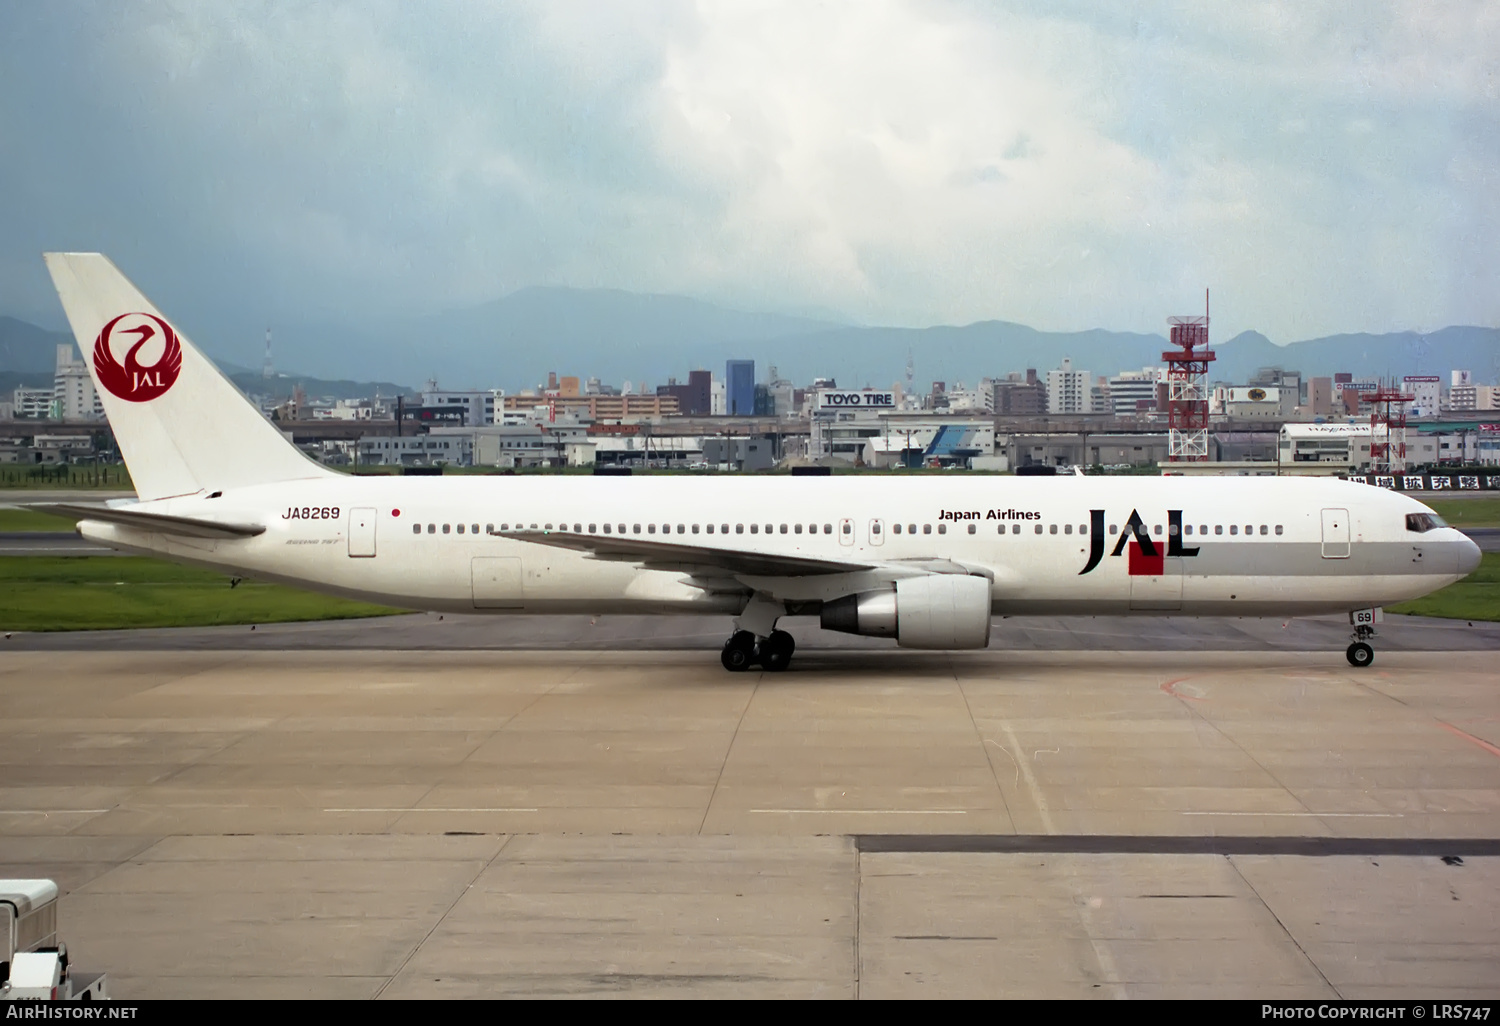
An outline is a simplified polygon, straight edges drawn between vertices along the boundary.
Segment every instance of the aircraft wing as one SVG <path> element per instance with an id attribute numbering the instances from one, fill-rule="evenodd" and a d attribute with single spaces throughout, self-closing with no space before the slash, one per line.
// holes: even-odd
<path id="1" fill-rule="evenodd" d="M 614 535 L 584 535 L 565 532 L 529 531 L 495 532 L 496 536 L 584 552 L 597 559 L 635 563 L 647 569 L 687 572 L 707 577 L 746 575 L 761 577 L 796 577 L 850 573 L 872 569 L 877 563 L 849 560 L 833 560 L 811 557 L 747 551 L 724 547 Z"/>
<path id="2" fill-rule="evenodd" d="M 102 505 L 63 503 L 26 503 L 25 508 L 78 520 L 99 521 L 152 532 L 207 539 L 227 539 L 252 537 L 265 533 L 265 526 L 257 524 L 229 523 L 204 519 L 161 514 L 123 508 L 114 508 Z"/>

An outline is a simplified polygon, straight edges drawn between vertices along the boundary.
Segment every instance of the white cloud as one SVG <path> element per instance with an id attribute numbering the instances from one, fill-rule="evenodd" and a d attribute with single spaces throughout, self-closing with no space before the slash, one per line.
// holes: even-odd
<path id="1" fill-rule="evenodd" d="M 0 12 L 0 133 L 23 158 L 0 170 L 0 185 L 24 199 L 3 216 L 0 270 L 24 266 L 43 237 L 122 247 L 130 257 L 207 290 L 232 265 L 258 304 L 290 319 L 395 313 L 480 301 L 531 283 L 560 283 L 688 293 L 753 307 L 831 307 L 870 322 L 926 323 L 999 317 L 1051 328 L 1108 327 L 1159 330 L 1166 315 L 1195 310 L 1205 284 L 1215 288 L 1215 321 L 1224 332 L 1255 327 L 1282 341 L 1326 332 L 1500 322 L 1494 293 L 1500 9 L 1488 4 L 1237 4 L 949 3 L 864 0 L 839 3 L 363 3 L 48 5 Z"/>

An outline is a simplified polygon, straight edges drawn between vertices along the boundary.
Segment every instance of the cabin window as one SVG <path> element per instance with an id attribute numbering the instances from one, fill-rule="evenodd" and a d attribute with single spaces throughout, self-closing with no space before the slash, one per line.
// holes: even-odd
<path id="1" fill-rule="evenodd" d="M 1013 523 L 1011 526 L 1011 533 L 1014 535 L 1018 535 L 1020 532 L 1020 527 L 1019 523 Z M 1003 524 L 1002 529 L 1003 531 Z"/>
<path id="2" fill-rule="evenodd" d="M 932 532 L 932 524 L 924 524 L 923 527 L 923 535 L 930 535 Z"/>
<path id="3" fill-rule="evenodd" d="M 414 534 L 420 534 L 422 530 L 422 524 L 413 524 Z"/>
<path id="4" fill-rule="evenodd" d="M 779 533 L 783 534 L 787 534 L 789 529 L 787 524 L 782 523 L 779 528 Z"/>
<path id="5" fill-rule="evenodd" d="M 544 529 L 544 530 L 549 531 L 553 530 L 553 525 L 550 523 L 546 523 Z"/>
<path id="6" fill-rule="evenodd" d="M 1230 525 L 1230 535 L 1234 536 L 1238 534 L 1238 525 Z"/>
<path id="7" fill-rule="evenodd" d="M 842 523 L 841 528 L 842 533 L 846 535 L 852 534 L 852 523 L 845 521 L 847 522 Z"/>
<path id="8" fill-rule="evenodd" d="M 766 534 L 773 534 L 773 524 L 766 524 L 764 529 Z"/>
<path id="9" fill-rule="evenodd" d="M 590 523 L 588 529 L 589 533 L 593 534 L 597 532 L 595 523 Z"/>
<path id="10" fill-rule="evenodd" d="M 706 527 L 706 533 L 711 535 L 715 533 L 714 525 L 708 524 Z"/>
<path id="11" fill-rule="evenodd" d="M 457 534 L 465 534 L 465 525 L 461 524 L 457 524 Z"/>
<path id="12" fill-rule="evenodd" d="M 618 528 L 618 533 L 622 535 L 626 533 L 626 524 L 619 524 L 617 530 Z"/>
<path id="13" fill-rule="evenodd" d="M 656 524 L 647 524 L 647 530 L 648 534 L 656 534 Z"/>
<path id="14" fill-rule="evenodd" d="M 946 535 L 946 524 L 938 524 L 938 533 Z"/>
<path id="15" fill-rule="evenodd" d="M 476 535 L 480 533 L 478 524 L 471 524 L 471 533 Z"/>
<path id="16" fill-rule="evenodd" d="M 1247 536 L 1253 534 L 1253 525 L 1245 525 L 1245 533 Z"/>
<path id="17" fill-rule="evenodd" d="M 1088 532 L 1088 525 L 1079 525 L 1078 533 L 1081 535 L 1086 535 Z"/>
<path id="18" fill-rule="evenodd" d="M 1071 535 L 1073 532 L 1073 525 L 1068 524 L 1064 526 L 1064 534 Z"/>
<path id="19" fill-rule="evenodd" d="M 1049 533 L 1054 535 L 1058 533 L 1058 525 L 1052 523 L 1049 527 Z"/>
<path id="20" fill-rule="evenodd" d="M 825 523 L 823 526 L 823 532 L 826 536 L 832 534 L 832 525 Z"/>
<path id="21" fill-rule="evenodd" d="M 1275 534 L 1280 537 L 1283 533 L 1283 525 L 1275 525 Z"/>
<path id="22" fill-rule="evenodd" d="M 893 533 L 899 536 L 902 532 L 902 526 L 898 523 L 893 525 Z"/>
<path id="23" fill-rule="evenodd" d="M 753 535 L 758 533 L 759 525 L 751 523 L 750 528 L 750 533 Z"/>
<path id="24" fill-rule="evenodd" d="M 1268 525 L 1260 525 L 1259 531 L 1260 535 L 1264 536 L 1268 534 Z"/>
<path id="25" fill-rule="evenodd" d="M 495 533 L 494 526 L 491 522 L 485 525 L 485 531 L 486 535 Z"/>
<path id="26" fill-rule="evenodd" d="M 720 534 L 729 534 L 729 526 L 726 524 L 720 524 Z"/>
<path id="27" fill-rule="evenodd" d="M 435 524 L 429 523 L 427 526 L 427 534 L 434 534 L 436 530 Z"/>
<path id="28" fill-rule="evenodd" d="M 1184 534 L 1190 537 L 1193 533 L 1193 528 L 1190 524 L 1184 526 Z"/>
<path id="29" fill-rule="evenodd" d="M 1110 524 L 1108 527 L 1108 533 L 1111 535 L 1115 535 L 1118 531 L 1118 526 L 1114 524 Z"/>
<path id="30" fill-rule="evenodd" d="M 914 524 L 908 524 L 908 534 L 917 534 L 917 526 Z"/>
<path id="31" fill-rule="evenodd" d="M 446 523 L 442 525 L 442 534 L 446 535 L 450 533 L 450 525 Z"/>
<path id="32" fill-rule="evenodd" d="M 881 532 L 881 527 L 880 522 L 876 521 L 871 524 L 870 530 L 872 535 L 879 535 Z"/>
<path id="33" fill-rule="evenodd" d="M 1223 525 L 1215 525 L 1214 530 L 1214 535 L 1223 535 Z"/>
<path id="34" fill-rule="evenodd" d="M 1044 529 L 1042 524 L 1038 523 L 1035 526 L 1035 531 L 1034 533 L 1039 535 L 1043 533 Z"/>
<path id="35" fill-rule="evenodd" d="M 632 533 L 639 535 L 641 532 L 641 524 L 634 524 L 632 528 Z"/>
<path id="36" fill-rule="evenodd" d="M 1007 526 L 1004 522 L 998 525 L 998 534 L 1003 537 L 1007 532 Z"/>
<path id="37" fill-rule="evenodd" d="M 1179 532 L 1179 528 L 1177 524 L 1173 523 L 1168 525 L 1168 534 L 1173 537 L 1177 536 Z"/>
<path id="38" fill-rule="evenodd" d="M 807 529 L 809 534 L 816 535 L 818 532 L 818 526 L 815 524 L 809 524 Z"/>
<path id="39" fill-rule="evenodd" d="M 1207 525 L 1199 525 L 1199 533 L 1206 536 L 1209 532 Z"/>
<path id="40" fill-rule="evenodd" d="M 607 523 L 603 525 L 603 533 L 607 534 L 611 534 L 611 525 L 607 524 Z"/>
<path id="41" fill-rule="evenodd" d="M 1157 536 L 1161 536 L 1163 532 L 1162 525 L 1156 524 L 1153 528 L 1153 533 Z"/>
<path id="42" fill-rule="evenodd" d="M 800 536 L 803 532 L 803 526 L 800 522 L 794 525 L 794 533 Z"/>
<path id="43" fill-rule="evenodd" d="M 679 524 L 677 527 L 677 533 L 682 534 L 686 533 L 685 525 Z"/>
<path id="44" fill-rule="evenodd" d="M 692 533 L 696 535 L 700 533 L 700 524 L 694 523 L 691 528 Z"/>
<path id="45" fill-rule="evenodd" d="M 736 524 L 735 527 L 735 534 L 744 534 L 744 524 Z"/>
<path id="46" fill-rule="evenodd" d="M 968 526 L 968 533 L 972 535 L 977 533 L 977 525 L 971 522 Z"/>

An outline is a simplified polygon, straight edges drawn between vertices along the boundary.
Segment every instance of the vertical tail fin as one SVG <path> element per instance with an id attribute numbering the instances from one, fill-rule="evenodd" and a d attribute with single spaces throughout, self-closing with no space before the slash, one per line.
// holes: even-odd
<path id="1" fill-rule="evenodd" d="M 90 253 L 47 253 L 45 261 L 140 498 L 151 499 L 286 480 L 330 476 L 334 473 L 305 457 L 103 255 Z"/>

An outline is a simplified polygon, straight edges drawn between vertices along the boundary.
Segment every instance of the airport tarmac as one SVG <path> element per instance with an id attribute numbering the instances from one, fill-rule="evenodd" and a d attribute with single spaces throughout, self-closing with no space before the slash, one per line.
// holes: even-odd
<path id="1" fill-rule="evenodd" d="M 119 997 L 443 997 L 508 996 L 1496 998 L 1500 992 L 1500 695 L 1491 651 L 1381 651 L 1373 668 L 1352 670 L 1338 650 L 1007 650 L 952 654 L 804 644 L 788 673 L 727 675 L 704 650 L 256 649 L 223 645 L 169 650 L 10 651 L 0 665 L 0 875 L 53 876 L 65 890 L 59 925 L 78 966 L 108 970 Z"/>

